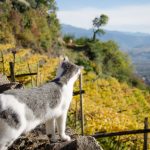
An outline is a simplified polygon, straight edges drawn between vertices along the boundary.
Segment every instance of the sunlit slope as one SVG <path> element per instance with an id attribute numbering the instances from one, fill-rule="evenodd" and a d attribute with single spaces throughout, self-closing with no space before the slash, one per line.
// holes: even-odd
<path id="1" fill-rule="evenodd" d="M 150 97 L 148 92 L 140 90 L 136 88 L 129 87 L 126 83 L 119 83 L 117 79 L 113 78 L 103 79 L 100 78 L 94 81 L 96 77 L 94 73 L 88 73 L 83 76 L 84 79 L 83 84 L 83 89 L 85 90 L 84 99 L 84 104 L 85 126 L 85 130 L 86 134 L 93 134 L 97 132 L 108 131 L 106 132 L 116 131 L 127 130 L 143 128 L 143 124 L 144 118 L 149 116 L 150 114 L 150 105 L 148 102 Z M 76 107 L 76 103 L 79 105 L 79 98 L 77 95 L 73 100 L 71 112 L 75 111 Z"/>
<path id="2" fill-rule="evenodd" d="M 85 94 L 83 95 L 84 101 L 85 130 L 86 134 L 93 134 L 97 132 L 105 131 L 109 132 L 110 131 L 117 131 L 135 129 L 143 128 L 143 122 L 144 118 L 150 116 L 150 103 L 149 105 L 150 97 L 149 92 L 145 90 L 141 90 L 129 86 L 125 83 L 120 83 L 117 79 L 109 77 L 110 78 L 97 78 L 96 74 L 92 72 L 83 72 L 83 89 L 85 90 Z M 19 49 L 16 54 L 15 65 L 15 74 L 29 73 L 29 66 L 32 73 L 37 71 L 37 65 L 39 65 L 39 76 L 38 74 L 39 85 L 44 83 L 54 78 L 56 69 L 59 63 L 59 58 L 49 58 L 48 56 L 39 54 L 32 54 L 31 49 Z M 10 49 L 14 47 L 14 45 L 0 45 L 0 51 L 3 53 L 5 74 L 9 76 L 9 62 L 13 60 L 13 56 Z M 75 96 L 72 102 L 68 118 L 70 126 L 74 126 L 75 122 L 75 112 L 77 112 L 78 119 L 80 119 L 79 110 L 79 96 Z M 29 75 L 28 77 L 23 77 L 16 80 L 23 82 L 26 86 L 31 84 L 31 78 Z M 78 82 L 76 82 L 74 90 L 77 91 L 79 90 Z M 3 66 L 1 62 L 0 68 L 0 72 L 3 73 Z M 32 77 L 35 83 L 37 79 L 36 76 Z"/>

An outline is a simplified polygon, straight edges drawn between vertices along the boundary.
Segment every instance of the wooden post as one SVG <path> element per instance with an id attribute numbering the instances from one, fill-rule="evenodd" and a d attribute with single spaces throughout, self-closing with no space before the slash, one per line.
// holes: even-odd
<path id="1" fill-rule="evenodd" d="M 31 84 L 33 88 L 33 79 L 32 74 L 31 76 Z M 31 71 L 29 63 L 28 65 L 29 73 L 31 74 Z"/>
<path id="2" fill-rule="evenodd" d="M 78 104 L 76 99 L 75 113 L 75 130 L 77 128 L 77 124 L 78 112 Z"/>
<path id="3" fill-rule="evenodd" d="M 148 150 L 148 133 L 144 133 L 144 141 L 143 150 Z M 148 118 L 145 118 L 144 123 L 144 130 L 147 130 L 148 128 Z"/>
<path id="4" fill-rule="evenodd" d="M 36 86 L 38 86 L 38 82 L 39 74 L 39 63 L 38 61 L 37 68 L 37 73 L 36 82 Z"/>
<path id="5" fill-rule="evenodd" d="M 80 103 L 81 117 L 81 134 L 84 135 L 84 120 L 83 107 L 83 102 L 82 89 L 82 74 L 80 74 L 79 78 L 79 82 L 80 96 Z"/>
<path id="6" fill-rule="evenodd" d="M 1 54 L 3 67 L 3 73 L 5 76 L 5 70 L 4 61 L 4 57 L 2 51 Z"/>
<path id="7" fill-rule="evenodd" d="M 16 50 L 14 49 L 12 50 L 13 58 L 14 68 L 15 68 L 16 56 Z"/>
<path id="8" fill-rule="evenodd" d="M 15 56 L 17 52 L 15 49 L 11 49 L 13 50 L 11 51 L 13 55 L 13 61 L 15 64 Z"/>
<path id="9" fill-rule="evenodd" d="M 13 62 L 9 62 L 10 68 L 10 70 L 11 82 L 15 82 L 15 76 L 14 67 L 14 63 Z"/>
<path id="10" fill-rule="evenodd" d="M 40 85 L 42 85 L 42 73 L 40 73 L 39 77 L 40 75 L 39 84 Z"/>

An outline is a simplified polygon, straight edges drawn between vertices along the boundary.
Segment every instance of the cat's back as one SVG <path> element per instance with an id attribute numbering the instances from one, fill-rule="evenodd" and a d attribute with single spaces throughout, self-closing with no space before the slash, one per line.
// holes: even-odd
<path id="1" fill-rule="evenodd" d="M 62 92 L 62 87 L 58 85 L 54 82 L 49 82 L 51 83 L 44 84 L 43 86 L 35 88 L 27 89 L 17 89 L 9 90 L 3 93 L 4 96 L 12 96 L 18 101 L 21 103 L 23 103 L 29 107 L 36 115 L 40 113 L 40 114 L 44 113 L 42 114 L 46 113 L 47 108 L 49 108 L 53 109 L 57 107 L 61 102 Z"/>

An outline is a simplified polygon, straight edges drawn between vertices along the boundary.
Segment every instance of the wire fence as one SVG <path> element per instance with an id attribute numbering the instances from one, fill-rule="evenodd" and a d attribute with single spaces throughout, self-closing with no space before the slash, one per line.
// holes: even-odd
<path id="1" fill-rule="evenodd" d="M 134 144 L 133 149 L 141 149 L 138 145 L 142 145 L 141 143 L 143 143 L 143 147 L 142 149 L 144 150 L 148 150 L 149 148 L 150 139 L 148 137 L 148 133 L 150 133 L 150 129 L 148 127 L 148 118 L 145 118 L 144 123 L 144 129 L 134 130 L 123 131 L 119 132 L 103 133 L 98 133 L 92 136 L 97 139 L 102 143 L 104 143 L 110 147 L 112 147 L 112 149 L 123 150 L 128 147 L 128 143 L 133 142 Z M 84 120 L 83 101 L 83 95 L 85 92 L 82 88 L 82 73 L 79 77 L 79 91 L 75 91 L 74 90 L 73 95 L 80 95 L 80 123 L 81 135 L 84 135 Z M 31 76 L 31 83 L 32 81 L 32 76 L 35 76 L 36 74 L 37 78 L 36 85 L 38 85 L 38 75 L 39 65 L 37 65 L 37 72 L 32 73 L 30 69 L 30 66 L 28 66 L 29 70 L 29 73 L 25 74 L 15 75 L 14 66 L 15 68 L 15 53 L 14 55 L 14 62 L 11 62 L 9 63 L 10 67 L 10 76 L 7 76 L 12 80 L 10 81 L 15 82 L 16 78 L 18 77 Z M 3 64 L 3 70 L 5 73 L 5 69 Z M 2 58 L 1 63 L 3 63 L 3 55 Z M 77 120 L 75 119 L 75 125 L 76 127 L 76 122 Z M 135 135 L 133 136 L 130 135 Z M 76 118 L 78 117 L 74 117 Z"/>
<path id="2" fill-rule="evenodd" d="M 144 129 L 132 130 L 118 132 L 104 133 L 98 133 L 94 135 L 92 135 L 93 137 L 97 139 L 101 138 L 116 137 L 116 136 L 119 137 L 119 138 L 120 139 L 116 140 L 116 144 L 113 145 L 118 145 L 118 147 L 121 143 L 122 142 L 126 143 L 125 142 L 125 141 L 128 142 L 129 142 L 129 138 L 131 143 L 133 141 L 135 144 L 138 140 L 138 142 L 143 142 L 143 150 L 148 150 L 149 148 L 149 144 L 150 140 L 149 142 L 150 139 L 148 137 L 148 133 L 150 133 L 150 129 L 148 127 L 148 118 L 145 118 L 144 123 Z M 127 141 L 126 140 L 127 139 L 123 138 L 124 139 L 120 138 L 121 136 L 130 135 L 138 135 L 136 134 L 141 134 L 139 135 L 143 134 L 143 138 L 140 136 L 136 136 L 138 137 L 134 136 L 134 137 L 130 139 L 128 136 Z M 113 141 L 115 141 L 114 138 Z M 137 139 L 139 138 L 140 140 Z"/>

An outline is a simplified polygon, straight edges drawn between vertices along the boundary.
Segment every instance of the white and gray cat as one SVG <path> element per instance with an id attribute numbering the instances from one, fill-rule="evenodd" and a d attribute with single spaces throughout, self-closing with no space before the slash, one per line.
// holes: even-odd
<path id="1" fill-rule="evenodd" d="M 57 123 L 57 129 L 62 140 L 70 140 L 69 136 L 65 134 L 66 122 L 67 112 L 72 98 L 73 90 L 73 86 L 79 75 L 82 67 L 76 65 L 70 62 L 65 58 L 61 63 L 58 68 L 56 78 L 52 81 L 49 82 L 42 86 L 37 88 L 27 89 L 11 90 L 7 91 L 0 95 L 0 150 L 6 150 L 21 134 L 32 130 L 38 125 L 42 123 L 46 123 L 46 134 L 51 136 L 51 141 L 56 141 L 55 132 L 55 126 Z"/>

